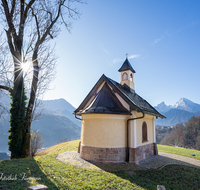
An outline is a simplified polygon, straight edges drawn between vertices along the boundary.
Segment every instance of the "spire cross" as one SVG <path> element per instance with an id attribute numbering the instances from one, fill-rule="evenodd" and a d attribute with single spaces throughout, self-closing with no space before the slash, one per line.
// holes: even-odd
<path id="1" fill-rule="evenodd" d="M 128 53 L 126 53 L 126 58 L 128 58 Z"/>

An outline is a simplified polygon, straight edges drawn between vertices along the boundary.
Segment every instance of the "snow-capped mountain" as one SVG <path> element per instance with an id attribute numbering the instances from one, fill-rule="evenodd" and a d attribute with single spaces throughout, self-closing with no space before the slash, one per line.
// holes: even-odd
<path id="1" fill-rule="evenodd" d="M 156 106 L 155 105 L 155 109 L 162 113 L 162 114 L 166 116 L 166 119 L 157 119 L 155 123 L 157 124 L 155 125 L 165 125 L 167 126 L 174 125 L 181 122 L 185 122 L 193 116 L 195 116 L 200 115 L 200 104 L 195 103 L 190 100 L 186 98 L 181 98 L 173 105 L 167 105 L 163 102 L 162 102 Z"/>
<path id="2" fill-rule="evenodd" d="M 164 101 L 162 102 L 156 106 L 154 108 L 159 111 L 159 112 L 164 113 L 170 110 L 171 108 L 171 107 L 166 105 Z"/>
<path id="3" fill-rule="evenodd" d="M 200 111 L 200 104 L 195 103 L 191 101 L 190 100 L 185 98 L 181 98 L 174 106 L 174 108 L 175 108 L 191 112 L 196 112 Z"/>
<path id="4" fill-rule="evenodd" d="M 200 111 L 200 104 L 195 103 L 188 99 L 183 97 L 184 98 L 180 98 L 174 105 L 166 105 L 164 101 L 159 104 L 156 106 L 155 107 L 159 112 L 163 113 L 169 111 L 169 110 L 174 108 L 187 111 L 190 112 L 196 112 Z"/>

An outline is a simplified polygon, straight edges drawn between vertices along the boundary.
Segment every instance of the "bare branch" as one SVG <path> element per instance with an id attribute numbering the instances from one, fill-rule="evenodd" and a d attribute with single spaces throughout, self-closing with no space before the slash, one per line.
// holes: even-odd
<path id="1" fill-rule="evenodd" d="M 39 27 L 39 23 L 37 17 L 38 16 L 34 13 L 34 9 L 31 7 L 30 7 L 32 12 L 32 16 L 36 19 L 35 20 L 37 31 L 38 39 L 40 39 L 40 34 Z"/>
<path id="2" fill-rule="evenodd" d="M 63 6 L 67 8 L 69 12 L 71 18 L 74 18 L 72 14 L 70 13 L 72 12 L 76 14 L 77 15 L 79 15 L 79 13 L 76 9 L 72 9 L 68 6 L 64 5 Z"/>
<path id="3" fill-rule="evenodd" d="M 12 0 L 12 5 L 11 12 L 10 15 L 12 19 L 13 17 L 13 16 L 15 8 L 15 2 L 16 4 L 15 0 Z"/>
<path id="4" fill-rule="evenodd" d="M 8 43 L 10 50 L 11 54 L 14 55 L 14 48 L 12 42 L 12 38 L 10 33 L 10 29 L 9 31 L 5 30 L 6 32 Z"/>
<path id="5" fill-rule="evenodd" d="M 7 23 L 9 27 L 9 31 L 10 30 L 12 34 L 14 39 L 17 39 L 17 36 L 15 28 L 12 21 L 13 19 L 10 17 L 11 15 L 9 11 L 9 9 L 8 4 L 6 0 L 2 0 L 3 8 L 4 8 L 4 12 L 6 17 Z M 15 42 L 15 44 L 17 48 L 17 44 Z"/>
<path id="6" fill-rule="evenodd" d="M 42 148 L 44 144 L 44 140 L 43 136 L 41 132 L 32 130 L 31 139 L 31 156 L 34 156 L 37 152 L 38 150 Z"/>
<path id="7" fill-rule="evenodd" d="M 25 20 L 26 20 L 28 12 L 30 8 L 33 4 L 35 1 L 36 0 L 31 0 L 27 5 L 24 12 L 24 16 Z"/>
<path id="8" fill-rule="evenodd" d="M 3 125 L 3 122 L 1 122 L 5 119 L 4 118 L 5 113 L 9 113 L 9 110 L 5 107 L 1 105 L 0 106 L 0 128 L 2 123 Z"/>
<path id="9" fill-rule="evenodd" d="M 38 41 L 36 43 L 35 50 L 37 50 L 40 44 L 43 43 L 47 36 L 50 32 L 50 31 L 58 19 L 60 15 L 61 9 L 61 8 L 63 4 L 59 4 L 59 9 L 58 7 L 57 15 L 53 21 L 51 22 L 50 26 L 47 27 L 45 32 L 42 36 L 40 40 L 39 38 Z"/>
<path id="10" fill-rule="evenodd" d="M 0 85 L 0 89 L 2 89 L 6 90 L 12 94 L 13 93 L 13 89 L 9 87 L 2 85 Z"/>
<path id="11" fill-rule="evenodd" d="M 20 0 L 20 21 L 19 30 L 18 35 L 19 33 L 19 38 L 22 40 L 20 40 L 23 44 L 23 39 L 24 25 L 26 17 L 25 19 L 24 16 L 24 0 Z"/>

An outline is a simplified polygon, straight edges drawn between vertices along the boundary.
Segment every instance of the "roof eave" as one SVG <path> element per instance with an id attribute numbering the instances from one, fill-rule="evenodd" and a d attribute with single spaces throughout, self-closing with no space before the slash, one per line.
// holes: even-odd
<path id="1" fill-rule="evenodd" d="M 146 111 L 143 112 L 146 114 L 152 115 L 158 117 L 159 117 L 163 119 L 163 118 L 167 118 L 161 114 L 159 115 L 160 114 L 156 114 Z"/>
<path id="2" fill-rule="evenodd" d="M 136 73 L 135 70 L 129 69 L 119 69 L 118 72 L 131 70 L 133 73 Z"/>
<path id="3" fill-rule="evenodd" d="M 105 79 L 105 76 L 104 73 L 96 83 L 89 93 L 87 95 L 80 105 L 79 106 L 74 112 L 76 114 L 78 114 L 79 111 L 83 109 L 86 104 L 90 99 L 95 92 L 96 90 Z"/>
<path id="4" fill-rule="evenodd" d="M 158 114 L 151 113 L 145 110 L 138 106 L 122 91 L 111 81 L 109 80 L 112 80 L 108 78 L 103 74 L 86 97 L 80 105 L 74 112 L 74 114 L 79 115 L 79 116 L 83 114 L 89 114 L 89 113 L 83 113 L 81 111 L 87 103 L 98 88 L 103 81 L 107 82 L 120 96 L 124 99 L 131 108 L 131 110 L 134 110 L 138 112 L 142 112 L 162 118 L 167 118 L 165 116 L 159 113 L 156 109 L 151 106 Z M 97 112 L 101 114 L 116 114 L 114 113 L 103 113 Z M 93 112 L 90 113 L 90 114 L 98 114 L 94 112 Z M 131 113 L 127 115 L 131 115 Z M 126 114 L 127 113 L 123 114 L 126 115 Z"/>
<path id="5" fill-rule="evenodd" d="M 115 113 L 101 112 L 86 112 L 82 113 L 80 112 L 76 114 L 80 116 L 86 114 L 107 114 L 120 115 L 133 115 L 129 112 L 130 113 Z"/>
<path id="6" fill-rule="evenodd" d="M 111 81 L 107 79 L 108 83 L 113 87 L 114 87 L 114 88 L 118 93 L 121 97 L 125 97 L 123 98 L 129 105 L 130 106 L 135 110 L 137 110 L 137 109 L 141 111 L 143 110 L 138 106 L 129 98 L 127 94 L 126 94 L 122 91 Z"/>

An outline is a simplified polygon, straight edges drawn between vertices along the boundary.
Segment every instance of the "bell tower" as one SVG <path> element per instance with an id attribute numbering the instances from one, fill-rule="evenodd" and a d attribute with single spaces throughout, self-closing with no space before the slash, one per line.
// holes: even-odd
<path id="1" fill-rule="evenodd" d="M 117 71 L 119 71 L 121 75 L 121 79 L 120 83 L 121 85 L 125 84 L 129 86 L 129 87 L 135 91 L 135 86 L 133 78 L 133 74 L 136 73 L 134 69 L 132 67 L 129 61 L 128 60 L 127 56 L 126 59 L 119 70 Z"/>

